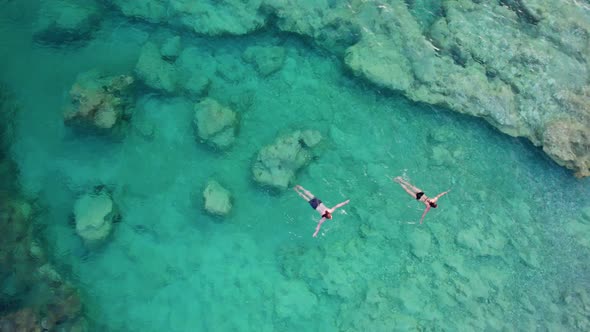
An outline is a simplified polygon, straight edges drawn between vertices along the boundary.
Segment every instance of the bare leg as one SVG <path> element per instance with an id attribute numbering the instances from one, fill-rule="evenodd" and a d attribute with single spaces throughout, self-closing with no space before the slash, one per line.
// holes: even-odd
<path id="1" fill-rule="evenodd" d="M 396 178 L 400 184 L 401 185 L 407 190 L 407 186 L 408 187 L 415 192 L 413 193 L 423 192 L 422 190 L 414 186 L 400 177 Z"/>
<path id="2" fill-rule="evenodd" d="M 308 197 L 307 197 L 301 193 L 299 191 L 295 190 L 299 196 L 306 200 L 307 201 L 309 201 Z"/>
<path id="3" fill-rule="evenodd" d="M 310 196 L 306 195 L 310 192 L 307 191 L 302 187 L 298 185 L 293 189 L 298 193 L 299 197 L 300 196 L 307 201 L 311 200 L 313 197 L 314 196 Z"/>
<path id="4" fill-rule="evenodd" d="M 301 186 L 298 186 L 299 190 L 301 190 L 305 195 L 309 197 L 309 200 L 313 199 L 315 196 L 310 192 Z"/>
<path id="5" fill-rule="evenodd" d="M 412 190 L 405 185 L 406 184 L 399 182 L 401 183 L 399 183 L 402 188 L 411 196 L 415 198 L 416 198 L 416 194 L 417 192 L 412 191 Z"/>

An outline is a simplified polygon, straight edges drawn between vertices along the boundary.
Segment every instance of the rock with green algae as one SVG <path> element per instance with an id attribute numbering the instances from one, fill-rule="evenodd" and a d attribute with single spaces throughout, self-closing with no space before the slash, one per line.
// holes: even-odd
<path id="1" fill-rule="evenodd" d="M 557 162 L 575 171 L 578 176 L 590 175 L 589 154 L 590 136 L 580 134 L 579 128 L 590 128 L 590 117 L 588 105 L 587 74 L 588 40 L 570 34 L 568 26 L 586 32 L 590 31 L 589 14 L 568 4 L 560 7 L 540 0 L 535 7 L 544 13 L 536 26 L 531 26 L 519 16 L 526 11 L 514 11 L 508 6 L 479 4 L 469 1 L 443 1 L 445 16 L 440 18 L 425 35 L 416 20 L 402 4 L 393 4 L 389 15 L 384 11 L 373 24 L 369 25 L 360 42 L 348 49 L 345 61 L 353 72 L 381 86 L 401 92 L 413 100 L 447 107 L 460 112 L 484 118 L 500 130 L 510 135 L 528 137 L 535 145 L 543 145 L 545 151 Z M 483 40 L 471 31 L 485 31 L 490 37 Z M 541 10 L 541 2 L 556 10 L 553 12 Z M 556 126 L 560 127 L 561 135 L 553 135 Z M 566 35 L 563 41 L 555 35 Z"/>
<path id="2" fill-rule="evenodd" d="M 510 135 L 525 137 L 541 147 L 558 163 L 575 171 L 577 176 L 588 176 L 590 172 L 588 161 L 590 136 L 579 134 L 579 128 L 590 128 L 588 81 L 588 68 L 590 49 L 590 13 L 581 6 L 570 3 L 562 4 L 547 0 L 509 1 L 494 4 L 462 0 L 436 3 L 435 13 L 440 13 L 439 17 L 432 17 L 432 24 L 426 24 L 412 14 L 414 3 L 396 2 L 381 4 L 364 1 L 341 3 L 322 1 L 304 3 L 282 2 L 270 2 L 265 5 L 274 15 L 277 26 L 282 30 L 306 36 L 338 55 L 344 55 L 344 61 L 353 73 L 386 88 L 398 91 L 415 101 L 438 105 L 463 113 L 483 118 L 501 131 Z M 556 125 L 567 131 L 565 135 L 553 135 Z M 474 31 L 485 31 L 487 38 L 482 39 Z"/>
<path id="3" fill-rule="evenodd" d="M 175 92 L 179 85 L 179 73 L 172 63 L 166 61 L 159 48 L 154 42 L 147 42 L 142 48 L 135 70 L 136 75 L 147 85 L 152 88 L 170 93 Z"/>
<path id="4" fill-rule="evenodd" d="M 160 49 L 160 53 L 163 59 L 167 61 L 171 61 L 172 62 L 176 60 L 180 54 L 182 50 L 182 45 L 180 36 L 172 36 L 165 40 Z"/>
<path id="5" fill-rule="evenodd" d="M 234 143 L 238 125 L 238 118 L 236 113 L 229 108 L 222 105 L 217 101 L 211 98 L 207 98 L 195 105 L 194 119 L 193 121 L 195 130 L 198 137 L 203 141 L 215 148 L 220 149 L 227 149 Z"/>
<path id="6" fill-rule="evenodd" d="M 141 80 L 149 87 L 167 94 L 173 94 L 182 93 L 190 97 L 200 97 L 210 84 L 210 78 L 213 74 L 215 70 L 214 61 L 205 55 L 198 49 L 194 47 L 181 48 L 180 40 L 175 37 L 170 37 L 161 44 L 156 41 L 149 41 L 145 43 L 141 50 L 139 58 L 135 68 L 135 72 L 140 80 Z"/>
<path id="7" fill-rule="evenodd" d="M 213 215 L 226 216 L 231 210 L 232 206 L 231 199 L 231 193 L 215 180 L 210 180 L 205 188 L 203 192 L 204 203 L 204 207 L 207 212 Z"/>
<path id="8" fill-rule="evenodd" d="M 243 35 L 258 29 L 265 25 L 266 19 L 262 6 L 263 0 L 244 1 L 236 0 L 219 1 L 211 0 L 197 1 L 181 0 L 177 1 L 155 0 L 139 0 L 135 1 L 113 0 L 112 4 L 127 16 L 141 19 L 154 23 L 164 23 L 200 34 L 212 36 L 232 34 L 233 35 Z"/>
<path id="9" fill-rule="evenodd" d="M 554 122 L 578 123 L 584 128 L 590 127 L 588 88 L 588 64 L 590 25 L 590 14 L 583 7 L 570 3 L 561 4 L 547 0 L 507 1 L 492 4 L 465 0 L 439 2 L 433 10 L 441 16 L 429 18 L 427 23 L 413 15 L 417 6 L 412 2 L 396 2 L 381 4 L 364 1 L 339 2 L 321 1 L 300 3 L 287 1 L 269 2 L 256 1 L 244 3 L 230 1 L 221 3 L 206 1 L 195 6 L 182 1 L 170 3 L 162 0 L 146 0 L 133 2 L 115 0 L 114 4 L 126 15 L 182 27 L 203 34 L 244 34 L 264 24 L 270 14 L 279 29 L 308 37 L 338 55 L 343 55 L 346 63 L 353 73 L 386 88 L 398 91 L 415 101 L 438 105 L 460 112 L 483 118 L 501 131 L 513 136 L 526 137 L 545 151 L 560 164 L 575 171 L 577 176 L 589 176 L 588 147 L 590 140 L 586 135 L 579 135 L 577 125 L 560 126 L 573 131 L 559 137 L 551 133 Z M 483 39 L 472 31 L 484 31 L 488 37 Z"/>
<path id="10" fill-rule="evenodd" d="M 103 8 L 94 0 L 81 0 L 76 1 L 68 0 L 57 0 L 53 1 L 42 1 L 38 19 L 33 26 L 35 38 L 39 41 L 53 44 L 57 46 L 72 42 L 90 39 L 92 35 L 99 27 L 103 12 Z"/>
<path id="11" fill-rule="evenodd" d="M 256 182 L 264 186 L 268 186 L 275 189 L 283 190 L 290 186 L 294 182 L 296 173 L 311 161 L 313 156 L 311 149 L 321 141 L 321 134 L 313 130 L 306 130 L 302 131 L 298 130 L 290 134 L 279 137 L 273 144 L 263 147 L 259 152 L 253 165 L 252 170 L 253 177 Z"/>
<path id="12" fill-rule="evenodd" d="M 284 48 L 279 46 L 251 46 L 245 50 L 242 56 L 245 61 L 253 64 L 257 71 L 261 76 L 265 77 L 281 69 L 285 61 L 286 56 L 286 52 Z"/>
<path id="13" fill-rule="evenodd" d="M 134 96 L 133 88 L 134 78 L 128 75 L 108 76 L 96 70 L 80 73 L 70 91 L 70 102 L 64 113 L 64 122 L 69 125 L 79 127 L 92 128 L 102 131 L 107 130 L 111 130 L 122 123 L 132 112 Z"/>
<path id="14" fill-rule="evenodd" d="M 92 246 L 102 243 L 110 234 L 112 229 L 112 225 L 119 217 L 117 209 L 109 193 L 104 190 L 97 191 L 85 194 L 76 201 L 74 207 L 74 215 L 77 233 L 84 241 L 87 245 Z"/>

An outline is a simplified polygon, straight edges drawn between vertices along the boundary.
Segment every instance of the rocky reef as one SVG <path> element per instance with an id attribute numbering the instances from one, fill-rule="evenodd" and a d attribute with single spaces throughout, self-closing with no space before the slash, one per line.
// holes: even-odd
<path id="1" fill-rule="evenodd" d="M 134 96 L 132 88 L 134 80 L 133 77 L 125 75 L 113 76 L 108 76 L 96 70 L 81 73 L 72 87 L 70 91 L 70 102 L 64 114 L 64 122 L 71 126 L 83 128 L 90 128 L 102 132 L 111 130 L 121 125 L 124 120 L 130 118 L 132 111 Z"/>
<path id="2" fill-rule="evenodd" d="M 482 118 L 506 134 L 518 137 L 526 137 L 559 164 L 573 170 L 578 177 L 590 176 L 590 99 L 589 95 L 590 13 L 585 6 L 544 0 L 500 1 L 492 3 L 470 0 L 432 2 L 418 1 L 388 1 L 381 3 L 362 1 L 339 2 L 329 1 L 306 2 L 268 1 L 227 1 L 220 4 L 208 0 L 192 7 L 183 1 L 170 3 L 160 0 L 145 0 L 132 2 L 114 0 L 113 4 L 125 15 L 155 23 L 164 23 L 206 35 L 232 34 L 239 35 L 246 34 L 272 23 L 280 30 L 301 35 L 340 57 L 353 74 L 371 82 L 379 87 L 396 91 L 414 101 L 444 107 L 459 112 Z M 245 53 L 245 60 L 253 63 L 263 76 L 273 71 L 275 66 L 266 67 L 262 60 Z M 280 53 L 275 57 L 270 57 L 270 63 L 280 63 Z M 432 8 L 426 14 L 423 8 Z"/>
<path id="3" fill-rule="evenodd" d="M 17 109 L 6 90 L 0 87 L 0 177 L 0 248 L 0 331 L 86 331 L 86 323 L 82 315 L 82 305 L 80 295 L 76 287 L 58 271 L 47 255 L 43 239 L 35 230 L 33 222 L 39 207 L 32 203 L 31 199 L 24 198 L 18 191 L 18 171 L 9 154 L 9 143 L 13 141 L 13 131 L 12 126 Z"/>

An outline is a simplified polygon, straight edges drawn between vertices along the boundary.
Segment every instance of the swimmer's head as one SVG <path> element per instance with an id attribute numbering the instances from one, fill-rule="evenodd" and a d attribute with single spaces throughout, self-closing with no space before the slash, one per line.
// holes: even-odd
<path id="1" fill-rule="evenodd" d="M 437 204 L 435 202 L 431 201 L 429 201 L 429 205 L 434 208 L 437 208 Z"/>
<path id="2" fill-rule="evenodd" d="M 324 218 L 328 219 L 332 219 L 332 214 L 330 212 L 326 211 L 323 215 Z"/>

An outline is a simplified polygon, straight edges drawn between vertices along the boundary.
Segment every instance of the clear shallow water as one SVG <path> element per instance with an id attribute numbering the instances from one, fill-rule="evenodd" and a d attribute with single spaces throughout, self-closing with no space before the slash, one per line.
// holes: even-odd
<path id="1" fill-rule="evenodd" d="M 51 49 L 32 44 L 25 14 L 16 29 L 14 20 L 2 21 L 2 78 L 14 90 L 22 107 L 13 153 L 20 169 L 20 183 L 25 192 L 39 197 L 46 207 L 39 219 L 59 266 L 70 273 L 82 287 L 89 320 L 96 331 L 233 331 L 297 331 L 486 330 L 557 330 L 576 325 L 567 322 L 575 314 L 589 314 L 574 301 L 563 300 L 577 288 L 588 289 L 587 248 L 577 242 L 589 235 L 587 226 L 572 236 L 567 223 L 578 216 L 590 192 L 589 180 L 577 180 L 525 141 L 501 135 L 480 121 L 406 100 L 349 77 L 338 61 L 292 36 L 265 33 L 239 38 L 199 38 L 187 35 L 185 40 L 216 60 L 219 69 L 234 78 L 215 77 L 208 96 L 232 105 L 242 118 L 237 143 L 227 154 L 216 154 L 195 141 L 192 127 L 193 101 L 178 97 L 163 97 L 145 91 L 140 94 L 129 132 L 123 141 L 110 141 L 100 137 L 81 136 L 62 125 L 62 110 L 77 74 L 96 67 L 113 73 L 132 72 L 141 46 L 155 28 L 112 19 L 106 22 L 95 40 L 80 48 Z M 300 128 L 318 129 L 324 135 L 320 156 L 299 174 L 296 180 L 330 205 L 349 198 L 351 203 L 322 227 L 321 237 L 311 238 L 317 215 L 293 191 L 273 195 L 251 182 L 251 165 L 257 151 L 280 134 Z M 99 249 L 86 249 L 69 221 L 75 199 L 97 183 L 112 186 L 123 216 L 108 244 Z M 240 58 L 246 47 L 254 45 L 284 45 L 288 60 L 280 71 L 264 79 Z M 201 191 L 209 178 L 217 178 L 234 194 L 234 211 L 224 219 L 212 218 L 202 212 Z M 403 175 L 432 195 L 447 189 L 452 190 L 419 226 L 422 208 L 387 177 Z M 142 128 L 154 128 L 153 140 L 140 135 Z"/>

